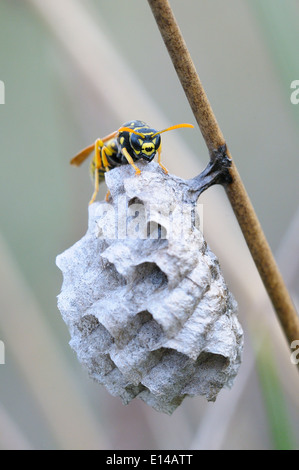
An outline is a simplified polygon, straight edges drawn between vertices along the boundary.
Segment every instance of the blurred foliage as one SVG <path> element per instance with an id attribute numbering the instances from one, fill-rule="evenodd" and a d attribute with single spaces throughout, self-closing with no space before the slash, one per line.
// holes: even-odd
<path id="1" fill-rule="evenodd" d="M 273 444 L 273 449 L 278 450 L 293 450 L 296 448 L 295 441 L 295 436 L 292 428 L 289 413 L 290 411 L 287 407 L 285 394 L 282 388 L 276 366 L 274 360 L 274 354 L 272 348 L 271 342 L 269 339 L 264 341 L 257 355 L 257 361 L 259 378 L 264 399 L 265 408 L 269 422 L 269 430 L 271 434 Z"/>

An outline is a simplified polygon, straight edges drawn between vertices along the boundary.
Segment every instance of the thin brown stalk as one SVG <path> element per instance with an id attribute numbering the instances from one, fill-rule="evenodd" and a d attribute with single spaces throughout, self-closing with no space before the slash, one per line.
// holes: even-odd
<path id="1" fill-rule="evenodd" d="M 290 346 L 293 340 L 299 339 L 299 318 L 291 298 L 280 273 L 270 248 L 233 160 L 229 170 L 232 182 L 224 185 L 226 192 L 262 280 L 267 291 Z M 150 6 L 174 66 L 210 153 L 224 145 L 225 140 L 207 97 L 171 8 L 168 0 L 147 0 Z M 228 149 L 227 154 L 230 159 L 231 157 Z"/>

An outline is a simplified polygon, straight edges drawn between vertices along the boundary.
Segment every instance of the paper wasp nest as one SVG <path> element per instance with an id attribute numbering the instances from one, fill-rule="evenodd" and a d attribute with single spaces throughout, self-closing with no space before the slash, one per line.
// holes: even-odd
<path id="1" fill-rule="evenodd" d="M 126 404 L 137 396 L 157 410 L 171 414 L 186 396 L 202 395 L 213 401 L 223 386 L 231 386 L 239 367 L 243 341 L 243 333 L 237 318 L 237 305 L 222 276 L 217 258 L 209 249 L 198 226 L 198 218 L 187 182 L 171 175 L 166 175 L 155 162 L 148 164 L 139 163 L 142 174 L 136 177 L 130 165 L 119 167 L 106 174 L 106 182 L 111 194 L 110 202 L 96 202 L 89 207 L 89 226 L 86 235 L 73 246 L 57 257 L 57 264 L 63 273 L 63 287 L 58 299 L 58 306 L 71 334 L 70 345 L 77 354 L 79 360 L 87 369 L 91 377 L 106 387 L 113 396 L 119 396 Z"/>

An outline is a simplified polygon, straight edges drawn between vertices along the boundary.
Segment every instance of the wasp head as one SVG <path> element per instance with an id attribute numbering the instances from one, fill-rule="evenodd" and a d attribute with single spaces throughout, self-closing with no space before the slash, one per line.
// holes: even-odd
<path id="1" fill-rule="evenodd" d="M 155 135 L 153 138 L 154 132 L 153 130 L 152 132 L 148 132 L 145 134 L 138 133 L 140 134 L 138 135 L 134 133 L 131 133 L 130 143 L 133 150 L 135 154 L 138 159 L 143 159 L 149 162 L 153 160 L 161 142 L 161 138 L 160 135 Z"/>
<path id="2" fill-rule="evenodd" d="M 134 121 L 125 125 L 118 130 L 119 133 L 123 132 L 128 133 L 129 137 L 128 136 L 130 146 L 135 158 L 138 159 L 143 159 L 150 162 L 154 159 L 156 153 L 159 149 L 161 145 L 161 139 L 160 134 L 165 132 L 183 127 L 189 127 L 193 128 L 194 126 L 190 124 L 185 124 L 185 123 L 172 126 L 168 128 L 158 131 L 151 128 L 141 121 Z M 126 137 L 122 136 L 120 142 L 122 146 L 124 141 L 125 143 L 125 138 Z M 135 123 L 138 124 L 134 128 Z"/>

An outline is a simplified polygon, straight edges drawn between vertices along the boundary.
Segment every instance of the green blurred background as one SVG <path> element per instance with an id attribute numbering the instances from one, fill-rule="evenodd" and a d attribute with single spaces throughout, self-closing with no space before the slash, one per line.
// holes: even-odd
<path id="1" fill-rule="evenodd" d="M 142 119 L 158 129 L 181 122 L 195 122 L 163 43 L 146 0 L 0 0 L 0 79 L 5 83 L 5 104 L 0 105 L 1 164 L 0 183 L 0 277 L 0 338 L 5 344 L 5 364 L 0 364 L 0 449 L 286 449 L 299 447 L 299 380 L 297 370 L 290 360 L 290 353 L 239 230 L 222 188 L 212 188 L 200 199 L 204 206 L 204 235 L 221 262 L 228 283 L 239 303 L 241 321 L 245 331 L 244 360 L 232 391 L 222 391 L 213 405 L 201 397 L 185 400 L 172 417 L 160 415 L 138 399 L 126 406 L 88 378 L 68 345 L 69 335 L 57 309 L 56 298 L 61 288 L 62 276 L 55 264 L 55 257 L 83 236 L 87 228 L 87 206 L 92 190 L 86 163 L 79 170 L 68 165 L 70 158 L 82 148 L 114 130 L 129 119 Z M 299 78 L 299 0 L 209 0 L 171 0 L 171 4 L 223 133 L 294 300 L 297 305 L 299 271 L 298 244 L 299 106 L 290 102 L 290 83 Z M 165 134 L 163 141 L 163 161 L 170 171 L 184 178 L 195 177 L 204 167 L 209 157 L 199 130 Z M 106 192 L 103 184 L 100 197 Z"/>

